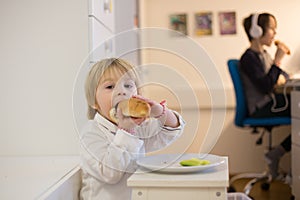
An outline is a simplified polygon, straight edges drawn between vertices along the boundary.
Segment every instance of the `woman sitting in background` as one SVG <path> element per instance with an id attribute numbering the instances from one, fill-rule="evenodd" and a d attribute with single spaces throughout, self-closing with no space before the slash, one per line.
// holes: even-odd
<path id="1" fill-rule="evenodd" d="M 272 15 L 268 13 L 264 13 L 260 14 L 253 14 L 244 19 L 244 28 L 250 42 L 250 47 L 245 51 L 241 57 L 239 67 L 247 101 L 248 111 L 250 116 L 256 118 L 280 116 L 286 116 L 290 117 L 290 100 L 289 96 L 274 93 L 273 90 L 275 85 L 284 83 L 288 77 L 287 73 L 281 69 L 281 62 L 284 56 L 289 53 L 289 50 L 285 44 L 281 42 L 276 42 L 277 46 L 277 50 L 273 60 L 270 55 L 264 48 L 264 46 L 271 46 L 274 42 L 274 37 L 275 39 L 277 25 L 276 18 Z M 291 135 L 289 135 L 282 143 L 267 153 L 265 157 L 269 165 L 269 169 L 273 179 L 275 179 L 278 175 L 278 167 L 280 159 L 285 153 L 291 150 Z"/>

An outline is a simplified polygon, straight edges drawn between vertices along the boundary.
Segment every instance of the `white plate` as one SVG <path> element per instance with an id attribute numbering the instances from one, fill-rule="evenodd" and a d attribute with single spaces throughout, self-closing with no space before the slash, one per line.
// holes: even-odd
<path id="1" fill-rule="evenodd" d="M 151 171 L 155 171 L 173 173 L 186 173 L 197 172 L 213 168 L 225 162 L 224 158 L 215 155 L 209 154 L 158 154 L 160 155 L 147 156 L 138 160 L 137 163 L 140 166 Z M 191 158 L 195 158 L 204 159 L 210 161 L 210 164 L 197 166 L 181 166 L 179 162 L 182 160 L 191 159 Z"/>

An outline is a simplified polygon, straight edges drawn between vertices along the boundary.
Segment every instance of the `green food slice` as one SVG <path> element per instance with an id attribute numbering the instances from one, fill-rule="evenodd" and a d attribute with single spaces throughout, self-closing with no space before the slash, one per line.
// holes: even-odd
<path id="1" fill-rule="evenodd" d="M 195 166 L 206 165 L 210 164 L 210 161 L 206 160 L 204 160 L 196 158 L 190 158 L 192 159 L 184 160 L 180 161 L 180 165 L 185 166 Z"/>

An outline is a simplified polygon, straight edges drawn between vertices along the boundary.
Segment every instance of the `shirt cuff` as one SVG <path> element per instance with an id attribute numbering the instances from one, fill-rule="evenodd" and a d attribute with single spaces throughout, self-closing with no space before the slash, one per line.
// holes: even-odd
<path id="1" fill-rule="evenodd" d="M 181 115 L 177 112 L 172 110 L 173 113 L 175 114 L 179 121 L 179 126 L 177 127 L 173 127 L 163 126 L 163 129 L 170 131 L 180 130 L 184 128 L 185 124 L 185 122 Z"/>
<path id="2" fill-rule="evenodd" d="M 135 136 L 128 133 L 124 130 L 120 129 L 116 132 L 113 143 L 117 146 L 122 147 L 120 148 L 124 148 L 127 150 L 131 153 L 138 153 L 143 145 L 144 143 L 144 142 Z"/>

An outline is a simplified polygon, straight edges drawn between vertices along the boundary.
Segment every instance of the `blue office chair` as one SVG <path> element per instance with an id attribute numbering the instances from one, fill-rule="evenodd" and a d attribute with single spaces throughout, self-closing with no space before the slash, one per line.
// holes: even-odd
<path id="1" fill-rule="evenodd" d="M 243 88 L 242 81 L 240 77 L 238 66 L 240 61 L 236 59 L 230 59 L 227 64 L 228 64 L 230 74 L 233 82 L 235 94 L 236 102 L 236 107 L 235 118 L 234 122 L 237 127 L 249 127 L 253 128 L 252 133 L 258 133 L 257 128 L 262 128 L 263 132 L 262 133 L 256 142 L 257 145 L 262 144 L 262 138 L 266 131 L 269 135 L 268 140 L 268 150 L 272 150 L 272 128 L 276 126 L 286 125 L 290 125 L 291 121 L 290 117 L 280 117 L 258 118 L 252 118 L 248 116 L 248 112 L 246 100 Z M 267 180 L 267 182 L 263 182 L 261 186 L 262 189 L 267 190 L 269 189 L 269 184 L 271 180 L 271 176 L 268 172 L 261 173 L 254 173 L 240 174 L 235 176 L 230 179 L 230 190 L 234 190 L 232 183 L 238 179 L 243 178 L 254 178 L 248 182 L 244 188 L 244 193 L 248 196 L 252 187 L 255 183 L 263 180 Z"/>

